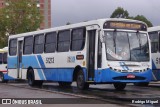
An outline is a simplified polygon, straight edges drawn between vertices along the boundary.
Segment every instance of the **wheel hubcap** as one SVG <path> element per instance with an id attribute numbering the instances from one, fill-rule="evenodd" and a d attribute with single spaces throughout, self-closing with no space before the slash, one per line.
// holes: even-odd
<path id="1" fill-rule="evenodd" d="M 81 88 L 83 85 L 83 80 L 84 82 L 83 78 L 83 75 L 79 75 L 78 78 L 78 84 Z"/>
<path id="2" fill-rule="evenodd" d="M 29 79 L 29 84 L 32 84 L 32 79 L 30 74 Z"/>

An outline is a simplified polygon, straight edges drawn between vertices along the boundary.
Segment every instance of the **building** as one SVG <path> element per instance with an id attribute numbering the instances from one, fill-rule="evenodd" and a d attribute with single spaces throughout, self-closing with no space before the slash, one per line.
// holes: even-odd
<path id="1" fill-rule="evenodd" d="M 0 0 L 0 8 L 3 8 L 4 6 L 4 0 Z"/>
<path id="2" fill-rule="evenodd" d="M 37 0 L 37 6 L 40 10 L 41 14 L 42 14 L 44 19 L 40 26 L 40 30 L 41 29 L 51 28 L 51 0 Z M 0 8 L 3 8 L 5 5 L 5 0 L 0 0 Z"/>
<path id="3" fill-rule="evenodd" d="M 43 15 L 44 19 L 41 25 L 40 29 L 51 28 L 51 0 L 37 0 L 38 4 L 37 2 L 37 7 L 39 7 L 42 15 Z"/>

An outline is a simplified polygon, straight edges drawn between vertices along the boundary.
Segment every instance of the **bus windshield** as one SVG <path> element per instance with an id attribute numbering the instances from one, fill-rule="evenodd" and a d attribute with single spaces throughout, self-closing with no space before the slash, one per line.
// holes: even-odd
<path id="1" fill-rule="evenodd" d="M 143 33 L 139 33 L 123 32 L 113 31 L 115 32 L 106 31 L 104 32 L 105 36 L 106 50 L 107 54 L 107 58 L 108 60 L 117 61 L 149 61 L 149 47 L 147 34 Z"/>

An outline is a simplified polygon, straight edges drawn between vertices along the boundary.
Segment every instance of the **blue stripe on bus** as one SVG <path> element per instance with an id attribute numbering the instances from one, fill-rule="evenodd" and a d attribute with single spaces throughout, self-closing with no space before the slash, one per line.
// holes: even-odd
<path id="1" fill-rule="evenodd" d="M 4 80 L 14 80 L 16 79 L 8 75 L 8 73 L 7 73 L 5 74 L 4 75 Z"/>
<path id="2" fill-rule="evenodd" d="M 157 69 L 155 64 L 153 60 L 152 61 L 152 69 Z"/>
<path id="3" fill-rule="evenodd" d="M 129 70 L 128 66 L 125 66 L 125 62 L 119 62 L 121 67 L 125 70 Z"/>
<path id="4" fill-rule="evenodd" d="M 36 60 L 36 56 L 22 56 L 22 64 L 24 65 L 23 68 L 25 68 L 32 67 L 33 69 L 36 68 L 41 68 L 41 65 L 38 64 L 39 61 L 37 60 L 38 58 Z M 17 69 L 17 65 L 16 67 L 17 63 L 17 57 L 8 57 L 8 69 Z M 40 69 L 37 69 L 39 77 L 40 77 L 40 80 L 44 80 L 45 79 L 42 72 L 44 72 Z"/>
<path id="5" fill-rule="evenodd" d="M 55 68 L 49 69 L 47 69 L 41 55 L 37 55 L 38 60 L 42 69 L 40 70 L 43 72 L 46 79 L 46 80 L 61 81 L 65 81 L 70 82 L 74 79 L 72 79 L 74 69 L 72 68 L 60 68 L 56 69 L 58 68 L 53 69 Z M 39 74 L 40 75 L 43 75 L 41 74 L 40 73 L 39 71 Z"/>
<path id="6" fill-rule="evenodd" d="M 40 80 L 45 80 L 45 77 L 43 76 L 43 73 L 42 73 L 43 71 L 42 69 L 37 69 L 38 72 L 38 74 L 40 78 Z M 39 57 L 42 57 L 40 55 L 37 55 L 37 59 L 38 59 L 37 65 L 38 64 L 39 68 L 42 68 L 41 62 L 42 63 L 41 59 Z M 39 62 L 39 64 L 38 63 Z M 38 57 L 39 56 L 39 57 Z M 39 65 L 40 64 L 40 65 Z"/>
<path id="7" fill-rule="evenodd" d="M 41 66 L 41 68 L 46 68 L 42 58 L 41 55 L 37 55 L 37 57 Z"/>
<path id="8" fill-rule="evenodd" d="M 152 78 L 151 73 L 153 72 L 151 72 L 152 70 L 150 69 L 144 72 L 137 73 L 133 72 L 131 72 L 123 73 L 112 70 L 108 68 L 109 69 L 105 68 L 107 69 L 99 70 L 95 70 L 95 81 L 96 83 L 100 83 L 111 82 L 109 83 L 118 82 L 124 82 L 128 83 L 141 82 L 150 82 Z M 137 80 L 135 79 L 136 80 L 132 79 L 134 80 L 130 79 L 132 80 L 127 79 L 129 80 L 125 79 L 123 79 L 117 80 L 112 78 L 116 77 L 120 77 L 123 76 L 127 77 L 128 74 L 132 74 L 136 76 L 143 77 L 146 79 L 144 80 Z"/>
<path id="9" fill-rule="evenodd" d="M 152 70 L 153 74 L 152 77 L 152 81 L 159 81 L 160 79 L 160 69 L 155 69 L 157 70 Z"/>

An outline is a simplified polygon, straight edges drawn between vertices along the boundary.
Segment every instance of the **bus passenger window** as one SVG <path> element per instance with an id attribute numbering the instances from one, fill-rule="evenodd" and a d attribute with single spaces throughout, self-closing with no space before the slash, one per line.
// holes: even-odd
<path id="1" fill-rule="evenodd" d="M 15 56 L 17 53 L 17 39 L 11 39 L 9 45 L 9 55 L 11 56 Z"/>
<path id="2" fill-rule="evenodd" d="M 44 47 L 44 34 L 38 34 L 40 35 L 36 35 L 34 39 L 34 54 L 38 54 L 43 53 Z"/>
<path id="3" fill-rule="evenodd" d="M 60 52 L 68 52 L 70 47 L 70 30 L 65 30 L 67 31 L 60 31 L 58 35 L 58 46 L 57 51 Z"/>
<path id="4" fill-rule="evenodd" d="M 72 30 L 71 41 L 71 50 L 74 51 L 78 51 L 83 49 L 85 44 L 85 29 L 83 28 L 77 28 L 79 29 L 74 29 Z"/>
<path id="5" fill-rule="evenodd" d="M 25 37 L 24 42 L 24 53 L 23 51 L 24 55 L 28 54 L 32 54 L 33 52 L 33 36 L 28 36 L 30 37 Z"/>
<path id="6" fill-rule="evenodd" d="M 148 34 L 150 35 L 149 36 L 151 41 L 151 52 L 153 53 L 157 53 L 158 51 L 159 37 L 158 32 L 152 32 Z"/>
<path id="7" fill-rule="evenodd" d="M 46 34 L 45 45 L 45 51 L 46 53 L 50 53 L 55 52 L 56 48 L 56 43 L 57 39 L 56 36 L 56 32 L 51 32 L 53 33 L 48 33 Z"/>

